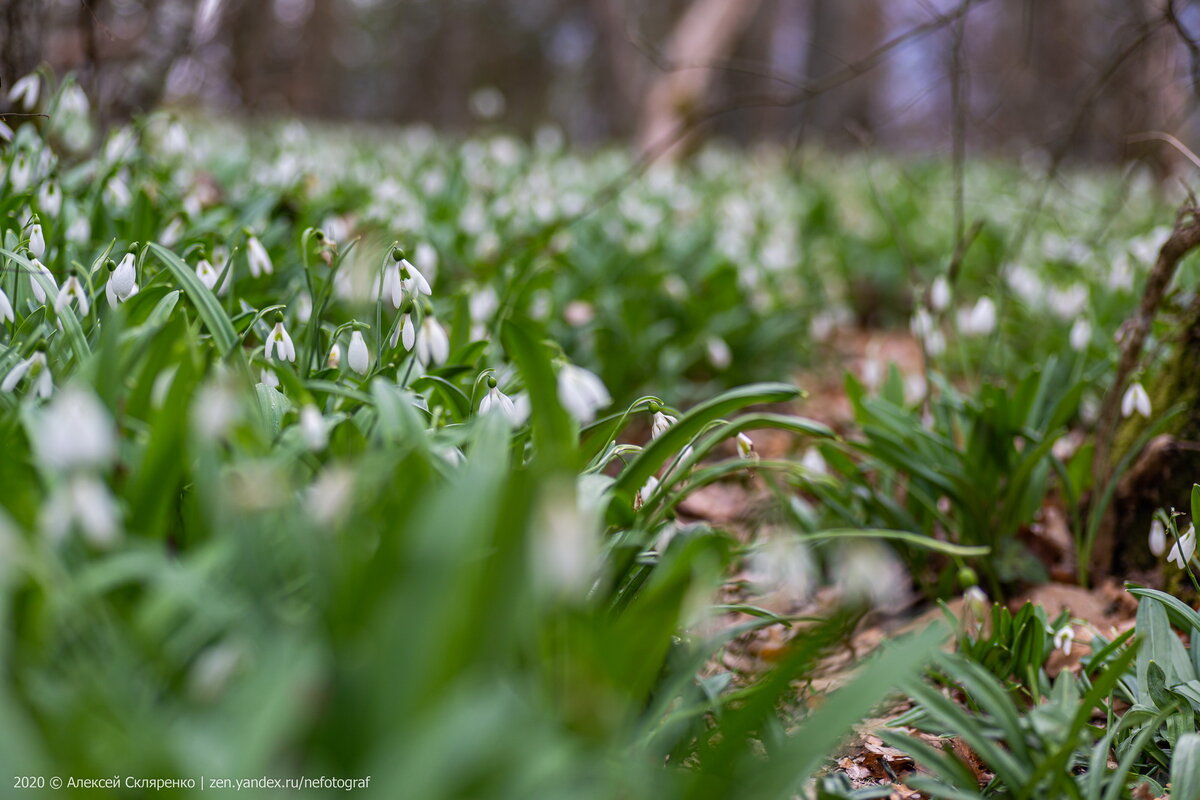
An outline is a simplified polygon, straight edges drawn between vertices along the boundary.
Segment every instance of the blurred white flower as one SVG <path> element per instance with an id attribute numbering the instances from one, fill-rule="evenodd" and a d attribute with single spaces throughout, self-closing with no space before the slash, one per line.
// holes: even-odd
<path id="1" fill-rule="evenodd" d="M 589 587 L 597 562 L 599 516 L 580 495 L 584 487 L 577 488 L 564 480 L 544 487 L 537 507 L 532 554 L 534 565 L 534 573 L 543 585 L 552 590 L 572 594 L 582 594 Z"/>
<path id="2" fill-rule="evenodd" d="M 39 100 L 41 83 L 38 73 L 31 73 L 14 82 L 7 96 L 10 102 L 28 112 L 35 109 Z"/>
<path id="3" fill-rule="evenodd" d="M 770 530 L 765 541 L 753 550 L 749 558 L 748 569 L 750 581 L 759 595 L 776 595 L 779 599 L 792 606 L 799 605 L 810 597 L 818 582 L 818 572 L 808 547 L 801 537 L 790 531 Z"/>
<path id="4" fill-rule="evenodd" d="M 718 370 L 724 370 L 728 368 L 732 362 L 732 353 L 727 343 L 722 338 L 715 336 L 707 338 L 706 345 L 706 352 L 709 363 Z"/>
<path id="5" fill-rule="evenodd" d="M 979 298 L 975 305 L 968 310 L 961 310 L 958 315 L 958 320 L 960 329 L 964 335 L 987 336 L 994 331 L 996 324 L 996 307 L 990 297 L 984 296 Z"/>
<path id="6" fill-rule="evenodd" d="M 273 273 L 273 265 L 268 253 L 256 236 L 250 236 L 247 241 L 247 263 L 252 276 L 257 278 L 264 274 L 269 275 Z"/>
<path id="7" fill-rule="evenodd" d="M 949 307 L 951 300 L 951 289 L 948 279 L 943 275 L 939 275 L 934 281 L 930 290 L 930 304 L 933 311 L 937 312 L 941 312 L 945 310 Z"/>
<path id="8" fill-rule="evenodd" d="M 877 607 L 896 607 L 901 605 L 909 592 L 908 578 L 902 566 L 892 551 L 881 543 L 864 541 L 851 543 L 844 548 L 832 565 L 833 580 L 846 598 L 866 601 Z"/>
<path id="9" fill-rule="evenodd" d="M 88 316 L 90 305 L 87 294 L 78 278 L 72 274 L 67 279 L 59 291 L 54 304 L 55 312 L 59 314 L 74 300 L 81 316 Z"/>
<path id="10" fill-rule="evenodd" d="M 220 276 L 218 272 L 207 259 L 200 259 L 196 267 L 196 274 L 201 283 L 210 290 L 214 288 Z"/>
<path id="11" fill-rule="evenodd" d="M 27 155 L 22 151 L 15 156 L 9 167 L 8 176 L 10 188 L 13 193 L 20 194 L 28 190 L 33 180 L 33 166 Z"/>
<path id="12" fill-rule="evenodd" d="M 1165 527 L 1160 520 L 1154 519 L 1151 523 L 1148 538 L 1148 545 L 1152 554 L 1157 557 L 1161 557 L 1166 550 L 1167 541 Z"/>
<path id="13" fill-rule="evenodd" d="M 120 517 L 118 507 L 107 486 L 96 477 L 86 474 L 77 474 L 70 477 L 66 483 L 49 496 L 42 511 L 42 523 L 47 536 L 52 542 L 61 542 L 72 528 L 77 528 L 94 547 L 106 549 L 116 544 L 120 537 Z"/>
<path id="14" fill-rule="evenodd" d="M 44 352 L 38 351 L 28 358 L 17 362 L 0 383 L 0 391 L 9 392 L 13 391 L 23 378 L 28 374 L 36 396 L 44 399 L 49 397 L 53 389 L 51 375 Z"/>
<path id="15" fill-rule="evenodd" d="M 184 232 L 184 223 L 181 217 L 175 215 L 168 223 L 159 234 L 158 241 L 163 245 L 169 248 L 174 246 L 180 239 Z"/>
<path id="16" fill-rule="evenodd" d="M 290 336 L 286 330 L 282 321 L 277 321 L 269 335 L 265 347 L 265 356 L 269 361 L 274 353 L 276 358 L 292 362 L 296 361 L 296 353 L 294 345 Z"/>
<path id="17" fill-rule="evenodd" d="M 38 191 L 38 205 L 41 212 L 48 217 L 56 219 L 61 211 L 63 196 L 59 185 L 54 181 L 44 181 Z"/>
<path id="18" fill-rule="evenodd" d="M 91 225 L 89 219 L 82 214 L 76 214 L 67 228 L 66 235 L 67 240 L 78 246 L 83 246 L 90 240 L 91 232 Z"/>
<path id="19" fill-rule="evenodd" d="M 595 417 L 597 411 L 607 406 L 612 402 L 611 397 L 600 378 L 584 368 L 571 364 L 564 364 L 557 374 L 557 385 L 560 402 L 569 415 L 582 424 L 590 423 Z"/>
<path id="20" fill-rule="evenodd" d="M 135 281 L 136 277 L 136 269 L 134 265 L 135 257 L 133 253 L 127 253 L 110 275 L 106 285 L 106 297 L 110 307 L 115 309 L 118 304 L 137 294 L 138 287 Z"/>
<path id="21" fill-rule="evenodd" d="M 0 323 L 14 321 L 14 311 L 10 301 L 6 293 L 0 288 Z"/>
<path id="22" fill-rule="evenodd" d="M 964 592 L 963 597 L 966 607 L 973 613 L 977 620 L 983 620 L 987 611 L 989 603 L 988 597 L 978 585 L 973 585 Z"/>
<path id="23" fill-rule="evenodd" d="M 264 368 L 260 372 L 260 381 L 265 385 L 272 388 L 278 388 L 280 385 L 280 380 L 273 370 Z"/>
<path id="24" fill-rule="evenodd" d="M 37 417 L 32 437 L 35 451 L 40 461 L 53 469 L 62 470 L 103 467 L 112 461 L 116 451 L 113 423 L 108 411 L 91 391 L 75 386 L 70 386 L 56 396 Z"/>
<path id="25" fill-rule="evenodd" d="M 307 404 L 302 409 L 299 417 L 300 429 L 306 443 L 310 450 L 319 451 L 325 448 L 328 443 L 328 428 L 325 418 L 317 407 L 311 404 Z"/>
<path id="26" fill-rule="evenodd" d="M 806 451 L 800 462 L 802 467 L 809 472 L 816 475 L 823 475 L 827 474 L 828 470 L 827 464 L 820 450 L 815 447 L 809 447 Z"/>
<path id="27" fill-rule="evenodd" d="M 347 363 L 350 368 L 361 375 L 365 375 L 370 367 L 370 356 L 362 333 L 358 330 L 353 330 L 347 350 Z"/>
<path id="28" fill-rule="evenodd" d="M 1092 332 L 1092 328 L 1090 322 L 1084 317 L 1080 317 L 1075 320 L 1070 330 L 1069 337 L 1069 342 L 1072 349 L 1078 352 L 1082 352 L 1086 350 L 1091 340 Z"/>
<path id="29" fill-rule="evenodd" d="M 1186 569 L 1186 565 L 1190 562 L 1196 551 L 1196 535 L 1194 525 L 1190 525 L 1187 530 L 1172 547 L 1168 555 L 1168 561 L 1176 563 L 1180 570 Z"/>
<path id="30" fill-rule="evenodd" d="M 593 307 L 589 302 L 578 300 L 571 300 L 565 307 L 563 313 L 563 317 L 566 322 L 573 327 L 581 327 L 591 322 L 595 316 L 595 312 Z"/>
<path id="31" fill-rule="evenodd" d="M 327 366 L 331 369 L 339 369 L 340 367 L 342 356 L 342 352 L 340 344 L 334 343 L 331 348 L 327 357 Z"/>
<path id="32" fill-rule="evenodd" d="M 230 643 L 221 643 L 205 649 L 197 658 L 188 676 L 188 689 L 193 698 L 202 701 L 211 702 L 220 696 L 234 674 L 242 659 L 242 652 L 240 648 Z"/>
<path id="33" fill-rule="evenodd" d="M 122 175 L 118 174 L 113 176 L 105 185 L 105 198 L 111 206 L 118 210 L 123 210 L 127 208 L 132 201 L 132 194 L 126 181 Z"/>
<path id="34" fill-rule="evenodd" d="M 40 222 L 36 222 L 31 226 L 28 247 L 35 257 L 40 258 L 44 257 L 46 250 L 46 245 L 43 230 Z"/>
<path id="35" fill-rule="evenodd" d="M 423 366 L 427 366 L 431 363 L 442 365 L 449 357 L 449 339 L 445 330 L 437 320 L 430 315 L 426 315 L 421 322 L 420 336 L 416 336 L 416 357 Z"/>
<path id="36" fill-rule="evenodd" d="M 1136 412 L 1146 418 L 1150 417 L 1152 411 L 1150 398 L 1140 382 L 1134 382 L 1128 388 L 1122 397 L 1121 410 L 1122 416 L 1127 418 Z"/>

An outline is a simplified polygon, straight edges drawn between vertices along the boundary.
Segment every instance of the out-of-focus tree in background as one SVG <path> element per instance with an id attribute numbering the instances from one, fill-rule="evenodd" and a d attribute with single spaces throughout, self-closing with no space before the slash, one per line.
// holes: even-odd
<path id="1" fill-rule="evenodd" d="M 59 72 L 75 70 L 107 116 L 115 120 L 162 101 L 215 110 L 373 121 L 424 122 L 455 132 L 495 123 L 525 133 L 552 122 L 580 145 L 623 139 L 649 145 L 679 127 L 703 120 L 706 131 L 741 142 L 818 140 L 838 148 L 875 144 L 903 151 L 945 148 L 957 127 L 977 150 L 1017 153 L 1064 151 L 1070 159 L 1110 161 L 1132 156 L 1164 158 L 1165 148 L 1129 140 L 1147 131 L 1187 134 L 1200 8 L 1187 0 L 554 0 L 0 0 L 0 77 L 6 85 L 43 62 Z"/>

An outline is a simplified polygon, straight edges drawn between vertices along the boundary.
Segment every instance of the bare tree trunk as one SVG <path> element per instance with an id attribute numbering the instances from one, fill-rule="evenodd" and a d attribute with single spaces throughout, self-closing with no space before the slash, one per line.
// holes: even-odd
<path id="1" fill-rule="evenodd" d="M 666 71 L 653 81 L 646 94 L 642 105 L 637 142 L 641 152 L 663 149 L 666 157 L 677 157 L 684 152 L 695 131 L 681 135 L 692 122 L 713 81 L 715 64 L 731 53 L 739 37 L 751 22 L 760 0 L 694 0 L 676 24 L 669 38 L 665 54 L 668 62 Z"/>
<path id="2" fill-rule="evenodd" d="M 0 0 L 0 83 L 5 91 L 18 79 L 34 69 L 40 61 L 43 29 L 42 23 L 44 12 L 40 3 L 27 0 Z"/>
<path id="3" fill-rule="evenodd" d="M 809 39 L 806 78 L 816 80 L 841 68 L 870 51 L 882 41 L 884 29 L 882 9 L 877 0 L 812 0 L 809 25 Z M 874 127 L 874 81 L 860 77 L 833 92 L 826 92 L 808 101 L 803 116 L 805 131 L 828 141 L 845 141 L 848 134 L 859 135 L 871 132 Z"/>

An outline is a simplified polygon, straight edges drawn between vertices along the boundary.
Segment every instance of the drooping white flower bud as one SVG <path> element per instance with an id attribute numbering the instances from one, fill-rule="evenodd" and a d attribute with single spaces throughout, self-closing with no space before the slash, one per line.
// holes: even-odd
<path id="1" fill-rule="evenodd" d="M 742 432 L 739 432 L 736 437 L 736 446 L 739 457 L 743 459 L 757 459 L 757 455 L 755 451 L 753 442 L 749 436 Z"/>
<path id="2" fill-rule="evenodd" d="M 339 369 L 340 367 L 342 356 L 342 352 L 340 344 L 334 343 L 329 352 L 327 359 L 327 366 L 331 369 Z"/>
<path id="3" fill-rule="evenodd" d="M 80 316 L 87 316 L 90 308 L 90 303 L 86 292 L 78 278 L 72 274 L 64 283 L 59 291 L 54 304 L 55 312 L 59 314 L 73 301 L 77 306 Z"/>
<path id="4" fill-rule="evenodd" d="M 1078 352 L 1082 352 L 1086 350 L 1091 340 L 1092 328 L 1090 323 L 1085 317 L 1080 317 L 1075 320 L 1070 330 L 1069 337 L 1069 342 L 1072 349 Z"/>
<path id="5" fill-rule="evenodd" d="M 31 73 L 14 82 L 8 94 L 8 100 L 28 113 L 37 107 L 41 87 L 40 78 L 37 73 Z"/>
<path id="6" fill-rule="evenodd" d="M 347 362 L 350 368 L 361 375 L 365 375 L 370 367 L 370 356 L 363 336 L 361 331 L 353 330 L 347 352 Z"/>
<path id="7" fill-rule="evenodd" d="M 53 275 L 36 257 L 31 260 L 34 271 L 30 273 L 30 287 L 32 293 L 39 304 L 45 304 L 47 300 L 47 296 L 46 291 L 43 286 L 42 278 L 50 285 L 52 291 L 57 292 L 58 287 Z"/>
<path id="8" fill-rule="evenodd" d="M 269 275 L 273 273 L 273 265 L 268 253 L 256 236 L 250 236 L 247 242 L 247 261 L 252 276 L 256 278 L 264 274 Z"/>
<path id="9" fill-rule="evenodd" d="M 72 385 L 63 391 L 38 415 L 33 437 L 34 448 L 41 463 L 58 470 L 104 467 L 115 455 L 115 439 L 112 420 L 106 408 L 91 391 Z"/>
<path id="10" fill-rule="evenodd" d="M 1053 646 L 1065 655 L 1069 656 L 1072 648 L 1072 644 L 1074 640 L 1074 630 L 1069 622 L 1053 634 Z"/>
<path id="11" fill-rule="evenodd" d="M 1190 525 L 1187 530 L 1172 547 L 1168 556 L 1168 561 L 1176 563 L 1180 570 L 1185 569 L 1195 553 L 1197 544 L 1194 525 Z"/>
<path id="12" fill-rule="evenodd" d="M 651 434 L 652 439 L 657 438 L 667 431 L 669 427 L 678 421 L 675 417 L 666 414 L 661 411 L 654 411 L 652 419 Z"/>
<path id="13" fill-rule="evenodd" d="M 45 256 L 46 246 L 43 229 L 40 222 L 35 222 L 31 227 L 29 241 L 29 249 L 32 254 L 39 259 Z"/>
<path id="14" fill-rule="evenodd" d="M 207 259 L 200 259 L 196 268 L 196 274 L 201 283 L 210 290 L 214 288 L 220 276 L 218 272 Z"/>
<path id="15" fill-rule="evenodd" d="M 29 357 L 16 363 L 0 384 L 0 391 L 9 392 L 13 391 L 23 378 L 28 374 L 36 396 L 44 399 L 49 397 L 53 389 L 51 375 L 44 352 L 38 351 Z"/>
<path id="16" fill-rule="evenodd" d="M 1140 382 L 1134 382 L 1128 388 L 1122 397 L 1121 412 L 1123 417 L 1127 418 L 1136 412 L 1146 418 L 1150 417 L 1152 409 L 1150 399 L 1145 389 Z"/>
<path id="17" fill-rule="evenodd" d="M 1166 551 L 1167 540 L 1166 536 L 1165 527 L 1159 519 L 1154 519 L 1151 523 L 1148 538 L 1148 546 L 1152 554 L 1157 557 L 1161 557 Z"/>
<path id="18" fill-rule="evenodd" d="M 7 294 L 0 288 L 0 323 L 7 322 L 13 322 L 15 318 L 13 308 Z"/>
<path id="19" fill-rule="evenodd" d="M 951 300 L 951 290 L 948 279 L 943 275 L 939 275 L 934 281 L 930 290 L 930 305 L 933 311 L 937 312 L 941 312 L 945 310 L 949 307 Z"/>
<path id="20" fill-rule="evenodd" d="M 127 253 L 110 275 L 106 287 L 106 297 L 111 308 L 115 309 L 118 304 L 137 294 L 138 288 L 136 281 L 136 269 L 134 265 L 135 258 L 133 253 Z"/>
<path id="21" fill-rule="evenodd" d="M 994 331 L 996 324 L 996 307 L 990 297 L 983 296 L 968 310 L 960 311 L 958 317 L 959 327 L 964 335 L 981 336 L 988 336 Z"/>
<path id="22" fill-rule="evenodd" d="M 325 448 L 328 443 L 328 427 L 324 417 L 316 406 L 309 404 L 304 406 L 300 413 L 300 429 L 306 443 L 310 450 L 319 451 Z"/>
<path id="23" fill-rule="evenodd" d="M 437 320 L 431 315 L 426 315 L 421 322 L 420 335 L 416 337 L 416 357 L 423 366 L 427 366 L 431 363 L 439 365 L 445 363 L 449 356 L 449 339 L 445 330 Z"/>
<path id="24" fill-rule="evenodd" d="M 582 424 L 590 423 L 595 417 L 597 411 L 607 406 L 612 402 L 611 397 L 600 378 L 584 368 L 571 364 L 564 364 L 558 373 L 557 380 L 558 393 L 560 402 L 569 415 Z"/>
<path id="25" fill-rule="evenodd" d="M 504 417 L 508 422 L 514 425 L 519 425 L 524 422 L 524 418 L 511 398 L 500 390 L 494 378 L 488 378 L 489 390 L 480 401 L 478 412 L 481 417 L 490 413 L 497 413 Z"/>
<path id="26" fill-rule="evenodd" d="M 38 205 L 41 212 L 51 218 L 57 218 L 61 210 L 63 198 L 62 192 L 57 182 L 53 181 L 45 181 L 38 190 Z"/>

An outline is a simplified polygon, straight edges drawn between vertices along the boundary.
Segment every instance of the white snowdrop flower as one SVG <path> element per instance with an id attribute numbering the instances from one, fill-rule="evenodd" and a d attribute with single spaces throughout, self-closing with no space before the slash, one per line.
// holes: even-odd
<path id="1" fill-rule="evenodd" d="M 159 242 L 163 245 L 169 248 L 174 246 L 180 239 L 184 231 L 184 224 L 181 217 L 177 216 L 172 218 L 159 235 Z"/>
<path id="2" fill-rule="evenodd" d="M 49 283 L 52 291 L 58 293 L 58 287 L 53 275 L 37 258 L 32 258 L 31 262 L 34 268 L 34 272 L 30 272 L 30 288 L 36 300 L 40 304 L 44 304 L 47 300 L 47 295 L 39 276 Z"/>
<path id="3" fill-rule="evenodd" d="M 299 417 L 300 429 L 306 443 L 310 450 L 317 451 L 324 449 L 328 443 L 328 427 L 324 417 L 316 406 L 309 404 L 303 407 Z"/>
<path id="4" fill-rule="evenodd" d="M 773 595 L 784 602 L 793 605 L 801 603 L 808 599 L 818 584 L 818 573 L 808 548 L 800 537 L 790 532 L 773 530 L 762 545 L 754 549 L 749 558 L 748 569 L 750 580 L 757 593 L 764 595 Z"/>
<path id="5" fill-rule="evenodd" d="M 390 299 L 394 309 L 399 309 L 404 303 L 404 288 L 400 273 L 400 264 L 393 262 L 385 267 L 381 283 L 379 295 L 383 299 Z"/>
<path id="6" fill-rule="evenodd" d="M 38 351 L 29 357 L 16 363 L 0 384 L 0 391 L 12 392 L 22 379 L 28 374 L 34 389 L 35 395 L 41 398 L 48 398 L 52 392 L 52 379 L 44 352 Z"/>
<path id="7" fill-rule="evenodd" d="M 638 491 L 634 499 L 634 508 L 641 508 L 644 504 L 654 493 L 660 484 L 657 478 L 653 474 L 647 478 L 643 486 Z"/>
<path id="8" fill-rule="evenodd" d="M 416 355 L 418 360 L 423 366 L 427 366 L 431 363 L 442 365 L 449 357 L 449 339 L 445 330 L 437 320 L 430 315 L 426 315 L 421 324 L 420 335 L 416 337 Z"/>
<path id="9" fill-rule="evenodd" d="M 43 230 L 40 223 L 35 223 L 31 226 L 28 246 L 30 251 L 35 257 L 40 258 L 44 257 L 46 250 L 46 245 Z"/>
<path id="10" fill-rule="evenodd" d="M 807 471 L 816 475 L 824 475 L 828 473 L 828 469 L 827 464 L 820 450 L 815 447 L 809 447 L 806 451 L 800 462 L 802 467 Z"/>
<path id="11" fill-rule="evenodd" d="M 403 280 L 404 290 L 414 296 L 418 294 L 431 295 L 431 286 L 422 273 L 410 262 L 402 256 L 399 262 L 399 269 L 400 275 Z"/>
<path id="12" fill-rule="evenodd" d="M 335 342 L 331 348 L 327 357 L 327 366 L 331 369 L 339 369 L 341 364 L 342 354 L 341 346 Z"/>
<path id="13" fill-rule="evenodd" d="M 478 412 L 481 416 L 491 413 L 499 413 L 511 424 L 518 425 L 524 422 L 524 418 L 520 415 L 512 399 L 501 391 L 493 378 L 489 377 L 488 382 L 490 388 L 480 402 Z"/>
<path id="14" fill-rule="evenodd" d="M 370 356 L 363 336 L 361 331 L 353 330 L 347 352 L 347 363 L 350 368 L 361 375 L 365 375 L 370 367 Z"/>
<path id="15" fill-rule="evenodd" d="M 989 606 L 989 600 L 986 594 L 977 584 L 969 588 L 964 592 L 963 597 L 966 607 L 975 615 L 976 619 L 980 620 L 984 619 Z"/>
<path id="16" fill-rule="evenodd" d="M 1072 626 L 1068 623 L 1053 634 L 1053 646 L 1065 655 L 1069 656 L 1072 648 L 1072 644 L 1074 640 L 1074 632 Z"/>
<path id="17" fill-rule="evenodd" d="M 435 282 L 439 264 L 439 259 L 438 254 L 435 248 L 427 242 L 419 242 L 414 255 L 414 262 L 421 271 L 422 275 L 428 278 L 429 283 Z"/>
<path id="18" fill-rule="evenodd" d="M 104 192 L 106 198 L 111 205 L 119 210 L 123 210 L 127 208 L 132 201 L 132 194 L 125 179 L 120 175 L 115 175 L 106 183 Z"/>
<path id="19" fill-rule="evenodd" d="M 982 296 L 971 309 L 959 312 L 959 327 L 965 335 L 985 336 L 989 335 L 994 331 L 996 324 L 996 307 L 990 297 Z"/>
<path id="20" fill-rule="evenodd" d="M 31 73 L 14 82 L 7 96 L 10 102 L 28 112 L 36 108 L 40 94 L 40 77 L 35 73 Z"/>
<path id="21" fill-rule="evenodd" d="M 61 470 L 102 467 L 110 463 L 115 454 L 115 440 L 112 420 L 106 408 L 91 391 L 72 385 L 58 394 L 37 417 L 33 433 L 33 444 L 40 461 L 53 469 Z"/>
<path id="22" fill-rule="evenodd" d="M 136 276 L 135 257 L 133 253 L 127 253 L 115 268 L 110 275 L 106 285 L 106 297 L 110 307 L 115 309 L 119 303 L 124 301 L 137 294 L 138 287 L 135 281 Z"/>
<path id="23" fill-rule="evenodd" d="M 1152 411 L 1150 398 L 1140 382 L 1134 382 L 1128 388 L 1122 397 L 1121 410 L 1122 416 L 1127 418 L 1136 412 L 1146 418 L 1150 417 Z"/>
<path id="24" fill-rule="evenodd" d="M 87 316 L 90 306 L 86 292 L 78 278 L 73 275 L 68 277 L 59 291 L 54 304 L 55 312 L 59 314 L 74 300 L 81 316 Z"/>
<path id="25" fill-rule="evenodd" d="M 106 485 L 94 476 L 83 474 L 78 474 L 71 477 L 63 487 L 51 494 L 42 510 L 42 523 L 47 536 L 54 542 L 61 542 L 70 530 L 77 528 L 92 546 L 103 549 L 111 548 L 120 539 L 119 513 L 116 503 Z"/>
<path id="26" fill-rule="evenodd" d="M 38 193 L 38 206 L 41 212 L 51 218 L 57 218 L 61 210 L 63 197 L 60 187 L 55 181 L 46 181 L 40 187 Z"/>
<path id="27" fill-rule="evenodd" d="M 743 432 L 739 432 L 735 439 L 736 449 L 739 457 L 745 459 L 757 459 L 757 453 L 755 452 L 753 442 L 749 436 Z"/>
<path id="28" fill-rule="evenodd" d="M 322 472 L 308 491 L 305 504 L 306 509 L 316 523 L 324 528 L 328 528 L 341 521 L 352 508 L 355 473 L 349 469 L 344 467 L 330 467 Z"/>
<path id="29" fill-rule="evenodd" d="M 1078 352 L 1082 352 L 1086 350 L 1091 340 L 1092 332 L 1092 327 L 1089 321 L 1085 317 L 1080 317 L 1075 320 L 1070 330 L 1069 337 L 1069 342 L 1072 349 Z"/>
<path id="30" fill-rule="evenodd" d="M 1186 565 L 1190 562 L 1196 551 L 1196 535 L 1194 525 L 1190 525 L 1187 530 L 1172 547 L 1168 555 L 1168 561 L 1176 563 L 1180 569 L 1186 569 Z"/>
<path id="31" fill-rule="evenodd" d="M 0 323 L 6 322 L 13 322 L 15 318 L 13 308 L 7 294 L 0 288 Z"/>
<path id="32" fill-rule="evenodd" d="M 488 285 L 472 293 L 469 299 L 469 312 L 472 320 L 476 322 L 488 322 L 499 307 L 499 298 L 494 288 Z"/>
<path id="33" fill-rule="evenodd" d="M 910 329 L 914 336 L 923 342 L 927 351 L 932 355 L 940 355 L 945 349 L 945 341 L 942 332 L 927 309 L 919 306 L 910 321 Z"/>
<path id="34" fill-rule="evenodd" d="M 247 262 L 252 276 L 257 278 L 264 274 L 273 274 L 273 266 L 270 257 L 265 248 L 256 236 L 250 236 L 247 242 Z"/>
<path id="35" fill-rule="evenodd" d="M 277 389 L 280 385 L 280 380 L 274 371 L 265 368 L 260 371 L 260 381 L 266 386 Z"/>
<path id="36" fill-rule="evenodd" d="M 1088 297 L 1088 291 L 1086 287 L 1080 284 L 1076 284 L 1064 289 L 1054 288 L 1047 293 L 1047 301 L 1051 311 L 1061 319 L 1070 319 L 1079 315 L 1087 305 Z"/>
<path id="37" fill-rule="evenodd" d="M 654 412 L 652 419 L 651 430 L 651 438 L 657 438 L 667 431 L 669 427 L 678 421 L 675 417 L 666 414 L 660 410 Z"/>
<path id="38" fill-rule="evenodd" d="M 11 142 L 14 136 L 14 132 L 10 126 L 0 120 L 0 141 Z"/>
<path id="39" fill-rule="evenodd" d="M 265 347 L 265 357 L 269 360 L 273 354 L 280 360 L 292 362 L 296 361 L 296 351 L 291 338 L 284 326 L 282 320 L 278 320 L 269 335 Z"/>
<path id="40" fill-rule="evenodd" d="M 78 213 L 67 227 L 66 236 L 67 240 L 78 246 L 84 245 L 90 240 L 91 232 L 91 225 L 89 219 L 85 216 Z"/>
<path id="41" fill-rule="evenodd" d="M 33 180 L 33 165 L 27 155 L 22 151 L 15 156 L 9 167 L 8 176 L 10 187 L 13 193 L 21 194 L 28 190 Z"/>
<path id="42" fill-rule="evenodd" d="M 177 157 L 187 153 L 189 146 L 188 136 L 182 124 L 177 121 L 172 121 L 167 127 L 162 137 L 161 146 L 164 154 L 173 157 Z"/>
<path id="43" fill-rule="evenodd" d="M 846 547 L 832 566 L 834 581 L 846 598 L 864 600 L 877 607 L 899 605 L 909 591 L 908 579 L 902 566 L 891 550 L 881 544 L 870 542 L 859 542 Z"/>
<path id="44" fill-rule="evenodd" d="M 196 274 L 201 283 L 210 290 L 214 288 L 220 276 L 218 272 L 210 262 L 206 259 L 200 259 L 196 267 Z"/>
<path id="45" fill-rule="evenodd" d="M 1148 545 L 1152 554 L 1157 557 L 1161 557 L 1166 551 L 1167 539 L 1164 525 L 1160 520 L 1154 519 L 1151 523 L 1148 538 Z"/>
<path id="46" fill-rule="evenodd" d="M 547 487 L 539 500 L 535 518 L 534 539 L 531 554 L 534 561 L 534 573 L 545 586 L 553 591 L 576 594 L 586 591 L 592 580 L 598 547 L 598 516 L 584 507 L 576 487 L 567 482 L 558 482 Z"/>
<path id="47" fill-rule="evenodd" d="M 732 362 L 732 353 L 727 343 L 722 338 L 715 336 L 707 338 L 706 345 L 706 353 L 709 363 L 718 370 L 724 370 L 728 368 Z"/>
<path id="48" fill-rule="evenodd" d="M 204 702 L 214 701 L 221 696 L 243 658 L 241 649 L 234 644 L 222 643 L 208 648 L 199 655 L 188 676 L 188 691 L 194 699 Z"/>
<path id="49" fill-rule="evenodd" d="M 393 336 L 392 347 L 395 347 L 397 338 L 401 340 L 406 351 L 411 351 L 414 347 L 416 336 L 415 327 L 411 319 L 411 315 L 406 313 L 400 319 L 399 323 Z"/>
<path id="50" fill-rule="evenodd" d="M 571 364 L 564 364 L 558 373 L 557 384 L 559 399 L 564 409 L 578 422 L 584 424 L 590 423 L 595 417 L 597 411 L 611 404 L 611 397 L 600 378 L 584 368 Z"/>
<path id="51" fill-rule="evenodd" d="M 578 300 L 571 300 L 565 307 L 563 313 L 563 317 L 566 322 L 573 327 L 581 327 L 589 323 L 594 319 L 595 315 L 594 307 L 589 302 Z"/>
<path id="52" fill-rule="evenodd" d="M 937 312 L 941 312 L 945 310 L 949 307 L 951 300 L 951 288 L 948 280 L 944 275 L 939 275 L 934 281 L 930 290 L 930 304 L 933 311 Z"/>

